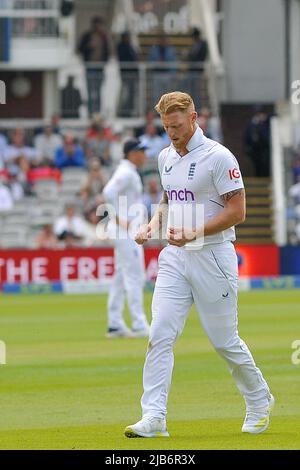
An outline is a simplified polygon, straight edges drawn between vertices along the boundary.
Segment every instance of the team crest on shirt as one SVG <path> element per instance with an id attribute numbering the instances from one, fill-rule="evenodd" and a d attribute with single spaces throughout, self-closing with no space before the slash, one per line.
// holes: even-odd
<path id="1" fill-rule="evenodd" d="M 189 168 L 188 179 L 193 179 L 194 175 L 195 175 L 196 163 L 194 162 L 190 164 Z"/>

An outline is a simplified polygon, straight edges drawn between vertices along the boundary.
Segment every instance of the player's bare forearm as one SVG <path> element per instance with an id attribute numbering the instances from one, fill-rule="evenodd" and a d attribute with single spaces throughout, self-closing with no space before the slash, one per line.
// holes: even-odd
<path id="1" fill-rule="evenodd" d="M 138 232 L 135 237 L 135 241 L 139 244 L 143 244 L 149 239 L 154 237 L 158 232 L 161 236 L 162 227 L 167 219 L 168 207 L 168 198 L 166 193 L 164 192 L 158 207 L 155 212 L 150 222 L 146 225 L 142 226 Z"/>
<path id="2" fill-rule="evenodd" d="M 204 236 L 214 235 L 231 227 L 239 224 L 245 221 L 246 214 L 246 210 L 245 189 L 238 189 L 222 195 L 222 198 L 224 202 L 224 210 L 220 212 L 217 216 L 213 218 L 204 225 Z M 203 235 L 203 228 L 202 233 Z"/>
<path id="3" fill-rule="evenodd" d="M 149 226 L 151 230 L 152 234 L 162 229 L 162 227 L 167 218 L 168 210 L 168 197 L 166 192 L 164 191 L 158 207 L 155 212 L 150 222 L 149 221 Z"/>

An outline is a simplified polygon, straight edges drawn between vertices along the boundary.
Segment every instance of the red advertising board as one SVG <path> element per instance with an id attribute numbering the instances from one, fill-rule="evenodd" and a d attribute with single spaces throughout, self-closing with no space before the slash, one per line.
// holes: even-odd
<path id="1" fill-rule="evenodd" d="M 235 246 L 238 258 L 239 266 L 239 274 L 242 276 L 276 276 L 280 274 L 280 255 L 279 248 L 274 245 L 237 245 Z"/>
<path id="2" fill-rule="evenodd" d="M 82 281 L 98 279 L 101 280 L 112 276 L 114 271 L 114 264 L 113 249 L 109 248 L 102 248 L 100 249 L 78 249 L 56 250 L 0 250 L 0 284 L 7 282 L 11 284 L 18 283 L 38 283 L 52 281 L 80 280 Z M 160 249 L 155 248 L 153 249 L 149 248 L 145 250 L 145 258 L 147 274 L 147 279 L 152 280 L 156 278 L 157 272 L 157 260 Z"/>
<path id="3" fill-rule="evenodd" d="M 38 283 L 51 281 L 84 280 L 104 279 L 112 276 L 114 269 L 113 250 L 109 247 L 99 249 L 78 249 L 56 250 L 0 250 L 0 284 L 7 282 L 11 284 L 34 282 Z M 236 247 L 239 261 L 240 275 L 249 276 L 279 275 L 279 251 L 277 246 L 252 246 L 241 245 Z M 157 260 L 160 248 L 145 248 L 145 261 L 148 280 L 155 280 L 157 272 Z"/>

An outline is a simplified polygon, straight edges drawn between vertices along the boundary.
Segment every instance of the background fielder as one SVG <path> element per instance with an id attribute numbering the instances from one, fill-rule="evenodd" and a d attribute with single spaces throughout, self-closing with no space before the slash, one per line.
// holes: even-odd
<path id="1" fill-rule="evenodd" d="M 107 337 L 149 336 L 149 326 L 145 314 L 143 304 L 143 290 L 145 278 L 144 265 L 144 255 L 142 246 L 138 246 L 129 235 L 128 231 L 130 226 L 131 219 L 127 209 L 123 215 L 120 205 L 121 198 L 129 210 L 133 204 L 142 203 L 142 182 L 136 168 L 142 167 L 146 159 L 145 148 L 138 140 L 134 139 L 124 143 L 124 158 L 103 190 L 105 200 L 114 206 L 116 213 L 116 220 L 110 220 L 108 228 L 114 245 L 115 265 L 115 274 L 110 289 L 108 301 L 108 328 Z M 132 331 L 127 327 L 123 315 L 125 292 L 127 296 L 128 304 L 132 320 Z"/>

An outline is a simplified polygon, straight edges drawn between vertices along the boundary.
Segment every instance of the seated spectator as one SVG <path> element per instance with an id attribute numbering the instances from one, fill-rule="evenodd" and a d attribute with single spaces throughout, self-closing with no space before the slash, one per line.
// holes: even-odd
<path id="1" fill-rule="evenodd" d="M 52 129 L 53 133 L 61 135 L 60 121 L 60 117 L 61 118 L 59 114 L 53 114 L 51 118 L 50 126 Z M 44 127 L 39 127 L 34 130 L 34 136 L 36 136 L 43 133 L 44 131 Z"/>
<path id="2" fill-rule="evenodd" d="M 85 206 L 91 202 L 95 203 L 97 196 L 99 196 L 103 189 L 107 181 L 102 171 L 100 162 L 96 159 L 91 162 L 90 171 L 85 182 L 84 183 L 81 189 L 81 197 L 84 202 Z"/>
<path id="3" fill-rule="evenodd" d="M 207 108 L 202 108 L 200 111 L 197 121 L 205 136 L 220 143 L 224 142 L 223 141 L 223 138 L 220 123 L 218 118 L 217 117 L 213 117 L 211 111 Z"/>
<path id="4" fill-rule="evenodd" d="M 146 130 L 145 134 L 143 134 L 140 138 L 140 142 L 147 147 L 146 154 L 149 158 L 157 158 L 161 150 L 167 146 L 168 145 L 162 136 L 159 135 L 156 126 L 152 124 L 148 124 Z"/>
<path id="5" fill-rule="evenodd" d="M 162 196 L 162 191 L 159 187 L 157 180 L 153 179 L 148 182 L 147 190 L 143 195 L 143 203 L 145 206 L 147 210 L 148 217 L 149 221 L 152 217 L 156 208 L 152 206 L 159 204 L 160 201 Z"/>
<path id="6" fill-rule="evenodd" d="M 54 132 L 54 130 L 50 124 L 47 124 L 44 128 L 43 133 L 37 135 L 34 140 L 34 145 L 36 149 L 41 156 L 40 166 L 54 166 L 55 155 L 57 148 L 61 147 L 63 143 L 62 137 L 58 134 Z"/>
<path id="7" fill-rule="evenodd" d="M 88 159 L 94 159 L 94 158 L 98 159 L 100 163 L 104 166 L 111 166 L 112 160 L 111 162 L 110 147 L 110 142 L 107 136 L 105 129 L 102 125 L 95 124 L 93 127 L 93 133 L 91 137 L 87 137 L 86 144 L 86 154 Z"/>
<path id="8" fill-rule="evenodd" d="M 158 37 L 157 44 L 153 45 L 150 50 L 149 57 L 149 61 L 151 62 L 162 63 L 175 62 L 176 60 L 176 51 L 174 47 L 170 45 L 167 37 L 163 34 Z M 159 72 L 162 69 L 158 69 Z"/>
<path id="9" fill-rule="evenodd" d="M 84 220 L 81 216 L 77 215 L 76 216 L 75 207 L 73 204 L 68 204 L 66 207 L 65 214 L 57 219 L 54 225 L 54 232 L 59 241 L 64 241 L 66 246 L 73 246 L 77 244 L 86 237 L 87 233 L 86 224 Z"/>
<path id="10" fill-rule="evenodd" d="M 63 169 L 69 167 L 80 167 L 85 168 L 85 156 L 82 147 L 75 142 L 73 135 L 69 134 L 64 137 L 64 141 L 63 146 L 59 147 L 55 153 L 55 166 L 60 169 Z"/>
<path id="11" fill-rule="evenodd" d="M 161 135 L 165 134 L 164 128 L 160 125 L 156 125 L 156 120 L 158 116 L 158 115 L 151 109 L 147 111 L 145 118 L 145 124 L 135 129 L 135 137 L 138 138 L 142 135 L 145 134 L 147 126 L 151 124 L 157 127 L 158 134 Z"/>
<path id="12" fill-rule="evenodd" d="M 108 141 L 112 141 L 113 139 L 113 135 L 112 131 L 110 127 L 106 125 L 105 120 L 99 113 L 95 113 L 93 116 L 91 123 L 87 131 L 86 136 L 87 139 L 92 139 L 97 137 L 98 133 L 98 129 L 99 127 L 103 128 L 103 132 L 104 136 Z"/>
<path id="13" fill-rule="evenodd" d="M 110 144 L 110 153 L 112 162 L 112 166 L 115 167 L 118 165 L 123 156 L 123 147 L 125 142 L 128 138 L 128 137 L 124 131 L 123 125 L 117 124 L 113 127 L 113 139 L 111 143 Z"/>
<path id="14" fill-rule="evenodd" d="M 111 242 L 109 238 L 107 233 L 105 224 L 100 224 L 101 218 L 96 215 L 96 206 L 88 210 L 85 215 L 86 219 L 87 230 L 87 234 L 84 242 L 85 246 L 92 246 L 111 245 Z"/>
<path id="15" fill-rule="evenodd" d="M 53 231 L 52 224 L 48 224 L 44 226 L 42 230 L 38 235 L 36 242 L 36 247 L 39 249 L 53 249 L 57 248 L 58 244 L 57 239 Z"/>
<path id="16" fill-rule="evenodd" d="M 12 165 L 16 165 L 22 173 L 26 174 L 30 167 L 38 165 L 39 159 L 39 154 L 35 148 L 26 145 L 25 140 L 25 131 L 21 128 L 17 128 L 13 133 L 11 139 L 11 144 L 7 146 L 7 147 L 4 153 L 4 157 L 7 168 Z"/>
<path id="17" fill-rule="evenodd" d="M 12 195 L 10 190 L 5 183 L 6 183 L 6 179 L 2 176 L 0 176 L 0 212 L 3 212 L 8 211 L 12 209 L 14 204 Z"/>

